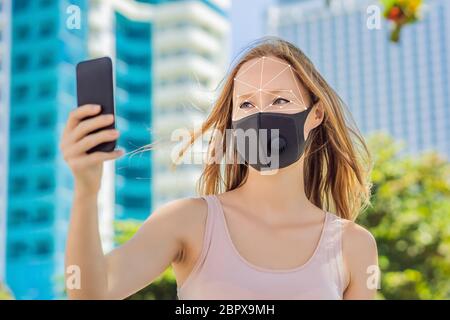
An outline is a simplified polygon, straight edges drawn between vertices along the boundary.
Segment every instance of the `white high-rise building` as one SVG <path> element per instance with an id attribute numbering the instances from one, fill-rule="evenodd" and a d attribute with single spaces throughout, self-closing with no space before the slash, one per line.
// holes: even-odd
<path id="1" fill-rule="evenodd" d="M 0 283 L 4 282 L 5 276 L 6 244 L 6 228 L 7 206 L 8 192 L 7 188 L 8 184 L 8 148 L 9 126 L 9 114 L 10 70 L 10 55 L 11 19 L 11 0 L 0 0 Z"/>
<path id="2" fill-rule="evenodd" d="M 153 152 L 153 184 L 152 188 L 153 206 L 157 207 L 163 203 L 176 198 L 185 197 L 194 195 L 196 181 L 200 176 L 202 164 L 183 164 L 175 170 L 171 169 L 173 153 L 179 148 L 181 142 L 171 141 L 171 135 L 179 136 L 174 130 L 184 128 L 189 130 L 199 126 L 209 111 L 215 96 L 214 90 L 224 75 L 229 59 L 229 40 L 230 26 L 226 14 L 231 1 L 179 1 L 163 3 L 159 5 L 155 23 L 153 46 L 154 80 L 153 90 L 154 94 L 153 107 L 153 131 L 155 140 L 162 139 L 163 143 L 157 146 Z M 200 152 L 202 147 L 198 145 L 191 151 Z M 192 158 L 188 156 L 184 159 Z"/>
<path id="3" fill-rule="evenodd" d="M 133 76 L 142 77 L 126 60 L 130 58 L 129 53 L 140 55 L 146 52 L 138 52 L 134 50 L 134 23 L 140 24 L 141 33 L 143 24 L 147 23 L 151 31 L 151 41 L 147 44 L 151 57 L 151 99 L 148 103 L 151 109 L 151 122 L 145 125 L 153 141 L 169 141 L 174 130 L 183 128 L 192 129 L 204 120 L 214 98 L 214 90 L 223 76 L 229 59 L 229 40 L 230 28 L 227 13 L 231 1 L 225 0 L 202 1 L 197 0 L 145 3 L 128 0 L 116 1 L 95 0 L 90 3 L 89 14 L 89 53 L 90 57 L 112 56 L 117 74 L 126 75 L 131 84 Z M 122 199 L 130 193 L 135 196 L 148 197 L 142 190 L 142 183 L 135 179 L 142 179 L 148 183 L 152 210 L 170 199 L 193 195 L 195 190 L 195 183 L 200 175 L 201 164 L 180 166 L 174 172 L 170 168 L 172 161 L 170 156 L 174 149 L 175 142 L 159 144 L 151 153 L 150 174 L 142 173 L 142 177 L 136 176 L 137 168 L 127 168 L 139 155 L 122 162 L 116 162 L 116 168 L 106 165 L 99 200 L 100 216 L 100 220 L 104 216 L 102 226 L 109 226 L 110 217 L 114 215 L 114 201 L 117 209 L 116 215 L 119 219 L 144 217 L 151 213 L 144 210 L 144 215 L 135 213 Z M 120 116 L 121 114 L 142 112 L 134 102 L 142 100 L 124 91 L 128 85 L 121 79 L 122 83 L 116 82 L 116 106 L 118 112 L 117 123 L 123 134 L 130 137 L 142 137 L 146 134 L 138 128 L 146 121 L 134 122 Z M 123 33 L 130 38 L 129 48 L 123 49 L 123 43 L 117 43 L 117 37 L 123 38 Z M 116 55 L 117 49 L 127 56 Z M 118 176 L 115 182 L 113 175 L 115 169 Z M 141 147 L 143 143 L 138 143 L 135 147 Z M 127 178 L 127 172 L 134 173 Z M 114 183 L 116 186 L 114 198 Z"/>

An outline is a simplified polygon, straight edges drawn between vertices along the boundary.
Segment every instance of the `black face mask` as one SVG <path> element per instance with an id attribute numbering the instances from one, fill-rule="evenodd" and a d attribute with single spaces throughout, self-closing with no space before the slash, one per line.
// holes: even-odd
<path id="1" fill-rule="evenodd" d="M 232 122 L 235 135 L 234 140 L 240 160 L 244 161 L 259 171 L 278 169 L 286 167 L 296 162 L 303 154 L 306 142 L 304 136 L 304 126 L 308 115 L 313 106 L 305 110 L 294 114 L 290 114 L 273 112 L 259 112 L 238 120 Z M 252 146 L 252 140 L 247 137 L 252 136 L 251 131 L 256 139 L 257 146 Z M 271 129 L 278 129 L 278 134 L 274 131 Z M 247 136 L 243 136 L 242 133 L 246 133 L 247 131 Z M 243 129 L 241 133 L 239 129 Z M 259 129 L 267 129 L 261 131 Z M 253 150 L 252 154 L 249 152 Z"/>

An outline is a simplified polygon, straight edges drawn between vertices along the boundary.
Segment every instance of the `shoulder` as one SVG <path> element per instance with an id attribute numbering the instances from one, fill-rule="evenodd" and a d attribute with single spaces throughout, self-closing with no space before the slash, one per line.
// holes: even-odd
<path id="1" fill-rule="evenodd" d="M 343 220 L 342 247 L 344 267 L 346 271 L 347 279 L 345 293 L 345 299 L 372 299 L 375 295 L 376 290 L 379 286 L 379 276 L 377 244 L 375 238 L 368 230 L 352 221 L 347 220 Z"/>
<path id="2" fill-rule="evenodd" d="M 207 203 L 203 198 L 199 197 L 187 197 L 170 201 L 166 203 L 157 209 L 151 216 L 156 217 L 164 217 L 168 219 L 176 219 L 179 223 L 183 222 L 189 224 L 190 222 L 201 221 L 205 219 L 207 214 Z"/>
<path id="3" fill-rule="evenodd" d="M 377 258 L 377 246 L 375 238 L 368 230 L 354 222 L 347 220 L 343 220 L 342 244 L 344 260 L 350 272 L 359 272 L 363 271 L 366 272 L 367 268 L 378 263 Z"/>
<path id="4" fill-rule="evenodd" d="M 343 243 L 344 247 L 348 249 L 348 251 L 352 252 L 356 252 L 367 251 L 372 252 L 376 251 L 377 246 L 376 241 L 373 235 L 368 230 L 354 222 L 347 220 L 343 220 L 343 231 L 342 235 Z"/>
<path id="5" fill-rule="evenodd" d="M 184 240 L 194 233 L 199 231 L 199 228 L 203 228 L 206 222 L 207 212 L 207 202 L 201 197 L 187 197 L 170 201 L 158 208 L 148 219 L 155 219 L 164 220 L 169 227 L 167 231 L 172 231 Z"/>
<path id="6" fill-rule="evenodd" d="M 185 197 L 187 198 L 182 198 L 170 201 L 164 204 L 155 211 L 159 213 L 162 212 L 168 213 L 169 212 L 176 213 L 188 215 L 193 213 L 198 212 L 198 210 L 206 209 L 207 205 L 205 200 L 201 197 Z"/>

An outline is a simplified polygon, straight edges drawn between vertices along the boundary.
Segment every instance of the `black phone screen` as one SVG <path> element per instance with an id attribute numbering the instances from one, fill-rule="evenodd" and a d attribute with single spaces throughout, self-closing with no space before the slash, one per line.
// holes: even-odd
<path id="1" fill-rule="evenodd" d="M 76 68 L 77 90 L 77 103 L 79 107 L 86 104 L 97 104 L 101 106 L 101 114 L 115 114 L 114 109 L 113 77 L 112 66 L 112 61 L 108 56 L 91 60 L 83 61 L 77 64 Z M 109 152 L 114 150 L 116 146 L 116 140 L 108 142 L 102 143 L 88 150 L 87 153 L 91 153 L 97 151 Z M 115 129 L 115 120 L 111 125 L 92 131 L 90 134 L 106 129 Z"/>

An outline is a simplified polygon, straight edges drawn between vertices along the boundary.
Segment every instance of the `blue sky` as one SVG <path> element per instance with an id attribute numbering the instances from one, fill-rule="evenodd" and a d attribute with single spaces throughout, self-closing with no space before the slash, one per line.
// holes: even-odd
<path id="1" fill-rule="evenodd" d="M 270 4 L 275 4 L 277 0 L 232 0 L 231 13 L 230 17 L 232 26 L 231 53 L 231 59 L 232 59 L 253 40 L 265 35 L 266 27 L 265 11 Z"/>

